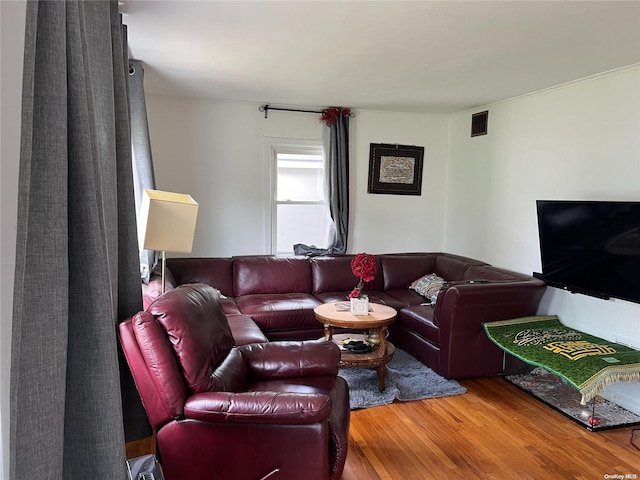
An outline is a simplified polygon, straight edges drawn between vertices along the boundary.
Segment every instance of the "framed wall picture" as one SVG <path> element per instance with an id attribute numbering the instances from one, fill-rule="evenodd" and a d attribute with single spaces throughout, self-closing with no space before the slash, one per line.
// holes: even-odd
<path id="1" fill-rule="evenodd" d="M 381 194 L 421 195 L 422 174 L 423 166 L 424 147 L 392 144 L 375 144 L 371 143 L 370 150 L 368 193 Z"/>

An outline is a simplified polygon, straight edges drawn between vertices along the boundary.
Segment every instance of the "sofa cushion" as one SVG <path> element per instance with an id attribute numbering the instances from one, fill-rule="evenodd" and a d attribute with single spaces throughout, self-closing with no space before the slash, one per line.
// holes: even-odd
<path id="1" fill-rule="evenodd" d="M 482 265 L 486 265 L 485 263 L 454 255 L 443 254 L 438 255 L 434 263 L 434 273 L 443 278 L 448 282 L 466 280 L 467 278 L 467 270 L 473 266 Z"/>
<path id="2" fill-rule="evenodd" d="M 219 303 L 217 294 L 211 286 L 202 284 L 190 284 L 180 286 L 166 293 L 153 303 L 147 310 L 165 330 L 170 341 L 191 393 L 199 393 L 209 391 L 212 386 L 212 372 L 228 354 L 234 344 L 233 336 L 225 315 Z"/>
<path id="3" fill-rule="evenodd" d="M 302 329 L 318 327 L 320 323 L 315 320 L 315 315 L 313 310 L 322 303 L 310 294 L 300 293 L 284 293 L 282 294 L 259 294 L 236 297 L 236 301 L 242 313 L 251 317 L 264 332 L 273 330 Z"/>
<path id="4" fill-rule="evenodd" d="M 311 259 L 311 267 L 313 284 L 312 293 L 316 295 L 328 292 L 351 292 L 358 285 L 359 278 L 354 275 L 351 269 L 351 262 L 355 256 L 353 255 L 344 255 L 346 256 L 326 257 L 316 257 Z M 379 261 L 376 257 L 378 264 L 378 269 L 372 281 L 364 284 L 363 293 L 368 294 L 369 291 L 383 291 L 383 286 L 384 282 Z"/>
<path id="5" fill-rule="evenodd" d="M 393 297 L 406 306 L 418 305 L 427 301 L 425 298 L 414 291 L 407 288 L 401 288 L 403 289 L 387 290 L 385 294 Z"/>
<path id="6" fill-rule="evenodd" d="M 402 329 L 411 331 L 435 345 L 440 345 L 440 329 L 433 321 L 433 315 L 434 311 L 431 306 L 422 306 L 421 305 L 404 308 L 399 314 L 398 320 Z"/>
<path id="7" fill-rule="evenodd" d="M 471 266 L 466 272 L 466 280 L 471 281 L 503 282 L 521 281 L 531 279 L 528 276 L 505 270 L 495 267 L 486 265 L 484 266 Z"/>
<path id="8" fill-rule="evenodd" d="M 412 282 L 423 275 L 433 272 L 434 264 L 437 254 L 431 253 L 397 253 L 395 254 L 383 254 L 379 256 L 384 282 L 384 291 L 403 289 L 407 289 Z"/>
<path id="9" fill-rule="evenodd" d="M 234 289 L 236 297 L 259 294 L 278 294 L 299 293 L 310 294 L 312 288 L 310 260 L 303 258 L 284 258 L 265 255 L 266 256 L 246 256 L 234 257 Z M 241 312 L 246 313 L 241 306 Z"/>
<path id="10" fill-rule="evenodd" d="M 166 264 L 172 273 L 177 285 L 192 283 L 201 283 L 209 285 L 219 290 L 225 296 L 230 297 L 234 297 L 233 282 L 233 261 L 231 258 L 222 257 L 218 258 L 175 258 L 167 259 Z"/>

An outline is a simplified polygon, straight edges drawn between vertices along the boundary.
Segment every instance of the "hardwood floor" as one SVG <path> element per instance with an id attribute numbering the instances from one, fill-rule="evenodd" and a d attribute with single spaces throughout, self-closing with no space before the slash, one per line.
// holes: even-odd
<path id="1" fill-rule="evenodd" d="M 510 479 L 537 480 L 554 479 L 640 479 L 640 427 L 590 432 L 498 377 L 460 381 L 469 390 L 464 395 L 389 405 L 352 412 L 349 451 L 342 480 L 366 480 L 493 479 L 497 480 Z M 148 453 L 154 446 L 152 438 L 145 443 L 127 444 L 127 453 L 129 457 Z"/>
<path id="2" fill-rule="evenodd" d="M 155 437 L 151 436 L 141 440 L 126 443 L 126 455 L 127 459 L 133 458 L 149 454 L 156 454 L 156 448 Z"/>
<path id="3" fill-rule="evenodd" d="M 629 428 L 595 432 L 590 432 L 506 382 L 500 376 L 459 382 L 468 389 L 466 395 L 403 403 L 352 412 L 348 459 L 342 480 L 416 480 L 461 478 L 468 479 L 604 479 L 606 475 L 623 475 L 617 478 L 640 478 L 640 432 Z"/>

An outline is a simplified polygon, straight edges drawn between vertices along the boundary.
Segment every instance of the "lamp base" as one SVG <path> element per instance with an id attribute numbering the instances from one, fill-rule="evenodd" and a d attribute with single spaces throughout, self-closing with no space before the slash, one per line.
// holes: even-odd
<path id="1" fill-rule="evenodd" d="M 166 281 L 165 283 L 166 278 L 165 274 L 166 262 L 166 257 L 164 249 L 162 252 L 162 275 L 161 279 L 162 283 L 162 288 L 161 293 L 163 294 L 165 293 L 165 289 Z"/>

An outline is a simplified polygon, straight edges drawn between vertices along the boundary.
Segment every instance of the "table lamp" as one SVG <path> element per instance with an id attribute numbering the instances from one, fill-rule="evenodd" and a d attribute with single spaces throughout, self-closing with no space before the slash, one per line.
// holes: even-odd
<path id="1" fill-rule="evenodd" d="M 166 251 L 177 252 L 191 252 L 192 247 L 199 204 L 189 195 L 155 190 L 145 189 L 143 193 L 140 214 L 138 236 L 140 247 L 147 250 L 162 251 L 162 293 L 165 293 L 165 273 Z"/>

